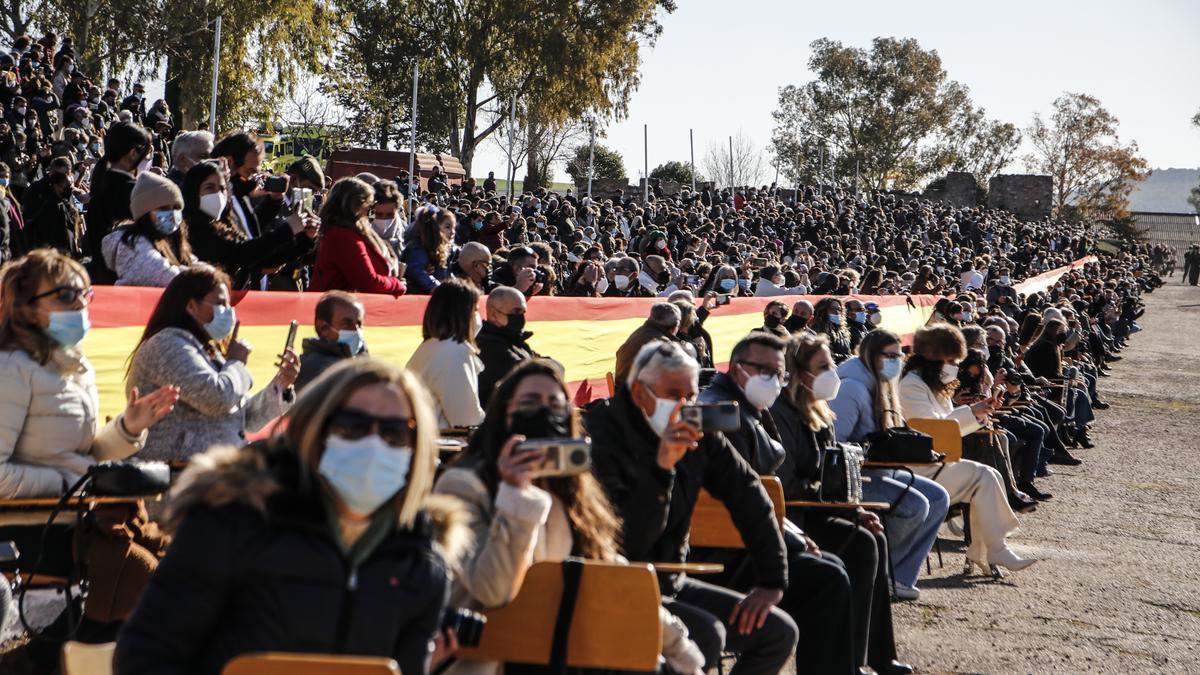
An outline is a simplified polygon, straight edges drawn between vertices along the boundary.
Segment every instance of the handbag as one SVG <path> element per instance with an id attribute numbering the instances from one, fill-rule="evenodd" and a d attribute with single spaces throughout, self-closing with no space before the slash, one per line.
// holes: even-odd
<path id="1" fill-rule="evenodd" d="M 867 457 L 869 461 L 895 463 L 936 463 L 944 460 L 944 455 L 933 451 L 933 440 L 930 435 L 905 427 L 896 427 L 874 431 L 866 437 L 868 444 Z"/>
<path id="2" fill-rule="evenodd" d="M 861 469 L 863 461 L 862 449 L 853 444 L 835 443 L 822 448 L 820 452 L 820 480 L 817 492 L 818 499 L 823 502 L 856 503 L 862 501 L 862 490 Z"/>

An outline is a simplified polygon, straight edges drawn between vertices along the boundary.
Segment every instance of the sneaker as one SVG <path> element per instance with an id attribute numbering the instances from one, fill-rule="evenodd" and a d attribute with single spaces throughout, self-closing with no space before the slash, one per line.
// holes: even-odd
<path id="1" fill-rule="evenodd" d="M 909 601 L 919 600 L 920 592 L 917 588 L 899 583 L 895 583 L 893 587 L 894 595 L 898 600 Z"/>

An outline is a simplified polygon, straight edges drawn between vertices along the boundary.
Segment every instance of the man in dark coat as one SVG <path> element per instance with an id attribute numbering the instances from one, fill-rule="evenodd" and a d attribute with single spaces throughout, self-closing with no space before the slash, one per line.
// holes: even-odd
<path id="1" fill-rule="evenodd" d="M 527 305 L 524 295 L 512 287 L 501 286 L 494 289 L 488 296 L 486 308 L 487 313 L 486 320 L 476 338 L 476 344 L 480 351 L 479 356 L 485 366 L 478 379 L 478 393 L 481 406 L 486 407 L 496 384 L 521 362 L 538 356 L 525 341 L 533 334 L 524 330 Z"/>
<path id="2" fill-rule="evenodd" d="M 365 313 L 363 306 L 356 296 L 347 292 L 334 290 L 325 293 L 318 302 L 315 309 L 314 328 L 318 337 L 305 339 L 302 344 L 301 371 L 295 383 L 295 388 L 298 392 L 329 368 L 345 359 L 369 355 L 362 334 L 362 329 Z"/>
<path id="3" fill-rule="evenodd" d="M 663 340 L 672 341 L 676 339 L 676 334 L 681 321 L 681 314 L 678 308 L 670 303 L 659 303 L 652 306 L 650 316 L 645 323 L 632 333 L 617 351 L 614 373 L 615 380 L 620 383 L 625 381 L 632 366 L 634 357 L 644 345 L 652 341 Z"/>
<path id="4" fill-rule="evenodd" d="M 1200 282 L 1200 245 L 1193 244 L 1185 255 L 1183 272 L 1181 280 L 1186 279 L 1190 285 L 1195 286 Z"/>

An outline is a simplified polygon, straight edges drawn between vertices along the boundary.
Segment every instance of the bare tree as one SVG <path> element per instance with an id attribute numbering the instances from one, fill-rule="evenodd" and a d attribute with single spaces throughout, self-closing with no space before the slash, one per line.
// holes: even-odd
<path id="1" fill-rule="evenodd" d="M 755 144 L 742 130 L 732 137 L 732 164 L 730 158 L 730 138 L 710 142 L 702 163 L 704 173 L 717 183 L 717 187 L 744 186 L 759 185 L 764 179 L 766 168 L 763 149 Z"/>
<path id="2" fill-rule="evenodd" d="M 315 78 L 305 78 L 284 100 L 280 110 L 280 116 L 283 127 L 293 134 L 317 134 L 330 140 L 335 147 L 343 147 L 349 143 L 349 130 L 346 121 L 346 111 L 322 92 L 320 82 Z"/>
<path id="3" fill-rule="evenodd" d="M 521 165 L 527 166 L 522 186 L 527 190 L 537 186 L 547 186 L 553 178 L 553 167 L 557 164 L 564 164 L 570 160 L 575 147 L 587 141 L 588 129 L 586 121 L 579 119 L 572 119 L 562 123 L 544 121 L 536 109 L 531 110 L 518 106 L 518 120 L 513 136 L 511 173 L 515 180 Z M 491 139 L 492 143 L 507 155 L 510 128 L 506 122 Z"/>

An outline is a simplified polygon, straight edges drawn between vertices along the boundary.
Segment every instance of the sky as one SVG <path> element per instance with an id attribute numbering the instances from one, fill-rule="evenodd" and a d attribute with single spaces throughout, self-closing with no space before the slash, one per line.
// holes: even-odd
<path id="1" fill-rule="evenodd" d="M 823 37 L 866 49 L 875 37 L 915 38 L 923 48 L 937 51 L 950 78 L 969 87 L 973 101 L 993 118 L 1027 128 L 1035 113 L 1047 114 L 1054 99 L 1065 92 L 1089 93 L 1120 120 L 1120 138 L 1137 142 L 1143 157 L 1155 168 L 1200 167 L 1200 130 L 1189 123 L 1200 107 L 1200 0 L 1090 0 L 1086 2 L 1011 0 L 996 2 L 909 0 L 904 2 L 873 0 L 811 2 L 751 0 L 678 0 L 678 10 L 661 18 L 664 30 L 656 45 L 642 51 L 641 85 L 630 101 L 628 119 L 608 126 L 603 142 L 623 154 L 628 177 L 635 182 L 643 169 L 643 125 L 648 125 L 650 169 L 669 160 L 689 161 L 688 129 L 694 129 L 696 162 L 700 166 L 707 147 L 741 131 L 764 151 L 770 140 L 779 87 L 814 80 L 807 66 L 810 42 Z M 505 176 L 504 153 L 489 140 L 476 160 L 473 174 Z M 1019 161 L 1005 171 L 1020 172 Z M 560 169 L 556 181 L 570 180 Z"/>

